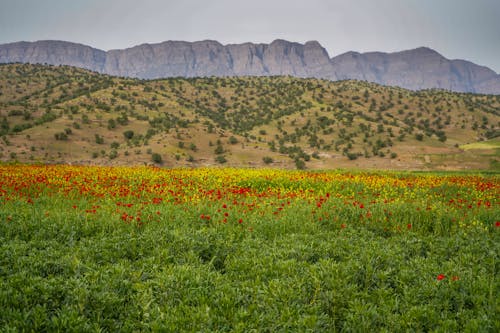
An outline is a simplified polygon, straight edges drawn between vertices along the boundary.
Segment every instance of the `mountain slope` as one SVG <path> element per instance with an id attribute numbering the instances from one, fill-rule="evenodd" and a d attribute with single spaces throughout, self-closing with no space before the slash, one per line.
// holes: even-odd
<path id="1" fill-rule="evenodd" d="M 337 81 L 276 77 L 176 78 L 149 81 L 108 76 L 73 67 L 18 64 L 0 65 L 0 160 L 51 163 L 106 164 L 145 164 L 156 163 L 166 166 L 187 166 L 226 165 L 250 167 L 266 166 L 293 168 L 336 168 L 340 167 L 414 169 L 479 169 L 498 168 L 500 158 L 496 143 L 500 135 L 500 96 L 467 94 L 442 91 L 413 91 L 358 81 Z M 480 141 L 490 143 L 479 149 L 459 149 L 462 145 Z"/>
<path id="2" fill-rule="evenodd" d="M 434 88 L 465 92 L 500 94 L 500 76 L 490 69 L 462 60 L 449 60 L 433 50 L 424 47 L 400 52 L 390 53 L 375 52 L 363 53 L 349 52 L 330 59 L 325 49 L 317 41 L 311 41 L 304 44 L 290 42 L 283 40 L 276 40 L 269 44 L 258 44 L 250 43 L 223 45 L 216 41 L 207 40 L 196 42 L 170 41 L 154 44 L 144 44 L 121 50 L 103 51 L 79 44 L 57 41 L 22 42 L 0 45 L 0 63 L 33 63 L 75 66 L 111 75 L 147 79 L 153 79 L 169 77 L 246 76 L 264 76 L 287 75 L 304 78 L 310 77 L 334 80 L 356 79 L 415 90 Z"/>
<path id="3" fill-rule="evenodd" d="M 333 58 L 332 62 L 337 78 L 342 79 L 357 79 L 392 86 L 398 86 L 413 90 L 437 88 L 460 92 L 466 92 L 499 93 L 498 86 L 500 82 L 500 76 L 490 69 L 462 60 L 449 60 L 432 49 L 422 47 L 413 50 L 391 53 L 372 52 L 363 54 L 352 52 L 346 53 Z"/>
<path id="4" fill-rule="evenodd" d="M 93 71 L 102 72 L 103 67 L 106 60 L 106 52 L 85 45 L 61 41 L 39 41 L 35 42 L 19 42 L 0 45 L 0 63 L 27 63 L 40 64 L 63 65 L 73 66 L 91 70 Z"/>

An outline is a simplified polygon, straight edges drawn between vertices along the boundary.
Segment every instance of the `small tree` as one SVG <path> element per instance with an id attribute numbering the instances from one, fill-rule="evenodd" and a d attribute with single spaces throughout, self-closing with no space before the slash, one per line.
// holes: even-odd
<path id="1" fill-rule="evenodd" d="M 108 157 L 110 158 L 108 159 L 115 159 L 118 155 L 118 154 L 117 150 L 113 149 L 110 152 Z"/>
<path id="2" fill-rule="evenodd" d="M 227 162 L 226 158 L 222 155 L 218 155 L 215 159 L 218 163 L 223 164 Z"/>
<path id="3" fill-rule="evenodd" d="M 222 154 L 224 153 L 224 149 L 222 145 L 218 144 L 214 152 L 216 153 L 214 154 Z"/>
<path id="4" fill-rule="evenodd" d="M 114 119 L 110 119 L 108 120 L 108 124 L 107 128 L 110 130 L 116 128 L 116 121 Z"/>
<path id="5" fill-rule="evenodd" d="M 304 170 L 306 167 L 304 160 L 297 158 L 296 157 L 295 162 L 296 168 L 300 170 Z"/>
<path id="6" fill-rule="evenodd" d="M 130 130 L 125 131 L 123 133 L 124 137 L 128 140 L 132 139 L 134 136 L 134 131 Z"/>
<path id="7" fill-rule="evenodd" d="M 152 161 L 157 164 L 161 164 L 163 160 L 162 161 L 162 157 L 161 155 L 157 153 L 153 153 L 152 156 Z"/>
<path id="8" fill-rule="evenodd" d="M 263 156 L 263 161 L 265 164 L 269 164 L 273 163 L 273 159 L 271 157 L 267 156 L 265 156 L 264 158 Z"/>
<path id="9" fill-rule="evenodd" d="M 68 135 L 64 132 L 59 132 L 54 135 L 55 139 L 58 140 L 64 141 L 68 140 Z"/>
<path id="10" fill-rule="evenodd" d="M 101 136 L 97 134 L 95 134 L 95 142 L 98 144 L 103 144 L 104 142 L 104 138 Z"/>

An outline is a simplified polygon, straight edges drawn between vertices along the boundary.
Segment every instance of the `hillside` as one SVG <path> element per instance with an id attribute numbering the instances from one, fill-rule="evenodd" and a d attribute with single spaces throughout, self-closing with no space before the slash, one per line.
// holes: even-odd
<path id="1" fill-rule="evenodd" d="M 226 165 L 248 167 L 319 168 L 355 167 L 360 168 L 425 169 L 498 169 L 500 158 L 497 141 L 500 134 L 500 96 L 479 95 L 432 90 L 418 92 L 358 81 L 332 81 L 283 77 L 175 78 L 148 81 L 108 76 L 73 67 L 20 64 L 0 65 L 0 160 L 7 161 L 116 165 L 121 164 L 156 164 L 168 167 Z M 487 140 L 493 144 L 464 149 L 464 145 Z"/>
<path id="2" fill-rule="evenodd" d="M 313 78 L 326 79 L 334 81 L 352 79 L 415 90 L 436 88 L 453 91 L 492 94 L 500 94 L 500 76 L 491 69 L 463 60 L 449 60 L 434 50 L 424 47 L 392 53 L 376 52 L 361 53 L 349 52 L 331 58 L 318 41 L 310 41 L 303 44 L 278 39 L 268 44 L 262 43 L 249 43 L 224 45 L 216 41 L 208 40 L 194 42 L 178 41 L 169 41 L 153 44 L 143 44 L 124 49 L 105 51 L 88 46 L 69 42 L 47 40 L 43 41 L 0 44 L 0 63 L 22 63 L 64 65 L 75 66 L 110 75 L 146 79 L 154 79 L 170 77 L 289 76 L 304 78 Z"/>

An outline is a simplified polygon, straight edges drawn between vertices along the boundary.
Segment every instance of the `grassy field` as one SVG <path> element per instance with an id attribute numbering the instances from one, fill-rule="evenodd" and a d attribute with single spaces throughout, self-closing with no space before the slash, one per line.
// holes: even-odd
<path id="1" fill-rule="evenodd" d="M 151 168 L 0 165 L 0 332 L 80 331 L 113 332 L 145 331 L 266 332 L 383 331 L 500 332 L 500 234 L 499 179 L 498 174 L 362 172 L 333 171 L 321 172 L 233 169 L 165 169 Z"/>
<path id="2" fill-rule="evenodd" d="M 500 149 L 500 139 L 493 139 L 495 140 L 491 140 L 482 142 L 477 142 L 469 144 L 464 145 L 460 147 L 461 149 L 468 150 L 478 149 L 479 150 L 488 149 L 486 150 L 495 149 Z"/>

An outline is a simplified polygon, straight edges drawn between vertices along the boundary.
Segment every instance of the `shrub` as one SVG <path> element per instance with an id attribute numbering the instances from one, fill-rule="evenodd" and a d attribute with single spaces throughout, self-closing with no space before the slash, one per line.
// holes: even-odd
<path id="1" fill-rule="evenodd" d="M 108 122 L 107 128 L 110 130 L 116 128 L 116 121 L 113 119 L 109 119 Z"/>
<path id="2" fill-rule="evenodd" d="M 103 144 L 104 142 L 104 138 L 101 136 L 97 134 L 95 134 L 95 142 L 98 144 Z"/>
<path id="3" fill-rule="evenodd" d="M 226 158 L 222 155 L 219 155 L 215 158 L 216 162 L 217 162 L 221 164 L 223 164 L 227 162 Z"/>
<path id="4" fill-rule="evenodd" d="M 295 160 L 295 164 L 296 168 L 300 170 L 304 170 L 306 167 L 304 160 L 297 158 Z"/>
<path id="5" fill-rule="evenodd" d="M 217 145 L 217 146 L 214 152 L 216 153 L 214 154 L 223 154 L 224 152 L 224 147 L 223 149 L 222 145 Z"/>
<path id="6" fill-rule="evenodd" d="M 114 149 L 110 151 L 109 155 L 109 159 L 114 159 L 118 156 L 118 152 Z"/>
<path id="7" fill-rule="evenodd" d="M 163 162 L 162 157 L 159 153 L 153 153 L 152 156 L 152 161 L 157 164 L 161 164 Z"/>
<path id="8" fill-rule="evenodd" d="M 359 157 L 358 156 L 356 153 L 352 153 L 348 152 L 347 154 L 346 152 L 346 156 L 347 156 L 349 160 L 355 160 Z"/>
<path id="9" fill-rule="evenodd" d="M 128 140 L 132 139 L 134 136 L 134 131 L 130 130 L 125 131 L 123 133 L 124 137 Z"/>
<path id="10" fill-rule="evenodd" d="M 263 157 L 263 162 L 266 164 L 270 164 L 274 162 L 272 158 L 268 156 L 264 156 L 266 157 Z"/>
<path id="11" fill-rule="evenodd" d="M 56 140 L 64 141 L 68 140 L 68 135 L 64 132 L 58 132 L 60 133 L 56 133 L 54 136 Z"/>

